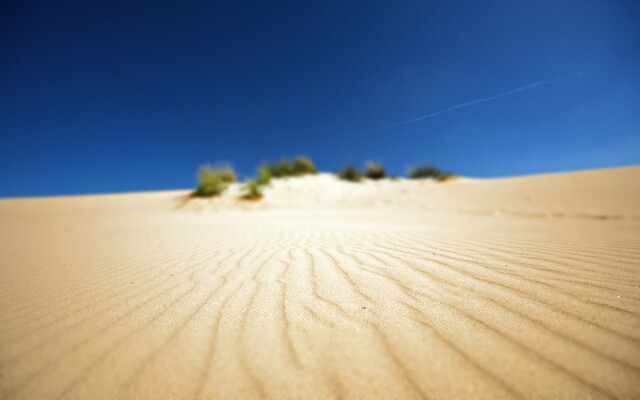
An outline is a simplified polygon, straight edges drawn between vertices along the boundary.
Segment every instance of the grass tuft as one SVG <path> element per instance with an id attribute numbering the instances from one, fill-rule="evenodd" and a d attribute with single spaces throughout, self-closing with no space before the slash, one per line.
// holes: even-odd
<path id="1" fill-rule="evenodd" d="M 233 170 L 231 166 L 227 165 L 218 169 L 218 174 L 219 172 L 220 177 L 223 181 L 224 182 L 228 184 L 232 183 L 236 181 L 236 175 L 234 170 Z"/>
<path id="2" fill-rule="evenodd" d="M 256 180 L 250 180 L 245 183 L 245 188 L 246 194 L 242 197 L 247 200 L 258 200 L 263 197 L 262 188 L 261 184 Z"/>
<path id="3" fill-rule="evenodd" d="M 362 175 L 360 171 L 352 164 L 348 164 L 348 165 L 338 172 L 338 177 L 343 180 L 346 180 L 352 182 L 358 182 L 362 180 Z"/>
<path id="4" fill-rule="evenodd" d="M 265 165 L 258 168 L 258 175 L 257 180 L 260 185 L 266 185 L 270 184 L 272 177 L 272 171 L 271 166 L 267 165 Z"/>
<path id="5" fill-rule="evenodd" d="M 385 167 L 381 164 L 373 162 L 368 162 L 366 168 L 365 173 L 366 177 L 372 179 L 376 180 L 385 178 L 386 176 L 386 172 Z"/>
<path id="6" fill-rule="evenodd" d="M 446 182 L 454 179 L 458 177 L 454 174 L 450 172 L 441 172 L 441 174 L 436 177 L 436 181 L 441 183 L 442 182 Z"/>
<path id="7" fill-rule="evenodd" d="M 293 175 L 297 175 L 314 174 L 317 172 L 316 168 L 313 162 L 310 158 L 303 156 L 299 156 L 294 159 L 293 163 L 292 170 Z"/>
<path id="8" fill-rule="evenodd" d="M 410 169 L 409 174 L 410 179 L 426 179 L 428 178 L 437 180 L 439 182 L 444 182 L 450 180 L 456 176 L 451 172 L 443 171 L 430 164 L 426 164 Z"/>
<path id="9" fill-rule="evenodd" d="M 418 179 L 435 178 L 442 173 L 434 166 L 430 164 L 424 164 L 417 167 L 411 168 L 409 171 L 409 178 L 414 179 Z"/>
<path id="10" fill-rule="evenodd" d="M 197 188 L 194 195 L 205 197 L 219 195 L 227 188 L 229 184 L 235 181 L 235 174 L 233 170 L 230 166 L 219 167 L 217 168 L 210 166 L 203 166 L 199 168 Z"/>
<path id="11" fill-rule="evenodd" d="M 287 159 L 282 159 L 280 162 L 272 164 L 267 164 L 259 169 L 259 179 L 266 179 L 267 175 L 267 169 L 269 174 L 268 181 L 272 178 L 279 178 L 293 176 L 298 176 L 308 174 L 313 174 L 317 172 L 317 170 L 313 162 L 310 158 L 303 156 L 297 156 L 292 163 Z"/>
<path id="12" fill-rule="evenodd" d="M 277 178 L 290 176 L 292 172 L 292 167 L 290 163 L 287 159 L 283 159 L 278 163 L 269 165 L 271 172 L 272 177 L 276 177 Z"/>

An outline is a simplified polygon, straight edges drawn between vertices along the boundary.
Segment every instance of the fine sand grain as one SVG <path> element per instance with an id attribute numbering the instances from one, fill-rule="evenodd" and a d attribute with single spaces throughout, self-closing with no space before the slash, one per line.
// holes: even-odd
<path id="1" fill-rule="evenodd" d="M 352 184 L 324 175 L 275 181 L 258 203 L 239 200 L 237 185 L 221 198 L 188 200 L 186 191 L 112 195 L 0 200 L 0 399 L 307 399 L 324 398 L 371 399 L 640 399 L 640 167 L 627 168 L 493 180 L 459 179 L 445 183 L 399 180 Z"/>

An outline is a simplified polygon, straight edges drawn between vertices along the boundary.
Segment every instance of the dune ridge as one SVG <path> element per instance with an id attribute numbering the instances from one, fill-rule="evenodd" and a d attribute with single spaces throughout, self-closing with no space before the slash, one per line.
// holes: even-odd
<path id="1" fill-rule="evenodd" d="M 497 399 L 640 399 L 640 167 L 596 171 L 491 180 L 460 179 L 442 184 L 403 180 L 352 184 L 324 175 L 275 181 L 261 202 L 242 202 L 233 188 L 221 198 L 184 201 L 185 191 L 0 201 L 0 261 L 0 399 L 138 399 L 351 398 Z"/>

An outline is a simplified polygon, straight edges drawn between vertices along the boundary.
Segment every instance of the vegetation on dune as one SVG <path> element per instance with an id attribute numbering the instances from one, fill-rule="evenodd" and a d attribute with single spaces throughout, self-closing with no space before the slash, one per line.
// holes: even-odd
<path id="1" fill-rule="evenodd" d="M 257 169 L 257 176 L 244 184 L 243 189 L 246 193 L 242 198 L 250 200 L 256 200 L 262 198 L 264 186 L 270 184 L 273 178 L 296 176 L 315 173 L 317 172 L 315 165 L 310 158 L 302 156 L 297 156 L 292 163 L 287 159 L 283 159 L 277 163 L 263 165 Z M 208 166 L 204 166 L 200 168 L 198 176 L 198 186 L 193 196 L 213 196 L 221 194 L 230 184 L 236 181 L 236 175 L 233 169 L 228 165 L 224 164 L 217 167 Z"/>
<path id="2" fill-rule="evenodd" d="M 276 172 L 272 176 L 279 177 L 286 177 L 291 175 L 292 173 L 292 167 L 288 159 L 284 159 L 279 162 L 280 163 L 275 164 L 275 168 L 271 170 Z"/>
<path id="3" fill-rule="evenodd" d="M 199 171 L 197 188 L 195 192 L 195 196 L 213 196 L 221 194 L 228 186 L 231 183 L 235 181 L 235 173 L 230 166 L 218 167 L 218 168 L 210 166 L 202 166 Z"/>
<path id="4" fill-rule="evenodd" d="M 365 176 L 368 178 L 376 180 L 381 179 L 386 177 L 386 172 L 385 168 L 382 164 L 373 162 L 368 162 L 366 166 L 365 172 Z"/>
<path id="5" fill-rule="evenodd" d="M 297 175 L 314 174 L 317 172 L 316 168 L 313 162 L 310 158 L 303 156 L 299 156 L 294 159 L 292 170 L 293 175 Z"/>
<path id="6" fill-rule="evenodd" d="M 361 172 L 352 164 L 348 164 L 348 165 L 338 172 L 338 177 L 343 180 L 346 180 L 352 182 L 357 182 L 361 181 L 363 177 Z"/>
<path id="7" fill-rule="evenodd" d="M 371 179 L 376 180 L 385 178 L 387 176 L 385 167 L 380 163 L 372 162 L 368 162 L 364 171 L 365 172 L 360 171 L 357 167 L 350 163 L 338 172 L 338 177 L 343 180 L 354 182 L 360 182 L 364 177 Z"/>
<path id="8" fill-rule="evenodd" d="M 261 185 L 267 185 L 271 182 L 272 176 L 272 171 L 270 166 L 267 165 L 259 167 L 257 172 L 258 172 L 257 182 Z"/>
<path id="9" fill-rule="evenodd" d="M 440 172 L 436 167 L 430 164 L 425 164 L 409 169 L 409 179 L 417 179 L 434 178 L 438 176 Z"/>
<path id="10" fill-rule="evenodd" d="M 292 163 L 286 158 L 277 163 L 269 164 L 265 164 L 258 168 L 256 178 L 246 182 L 244 188 L 248 194 L 243 196 L 244 199 L 255 200 L 262 198 L 263 187 L 271 183 L 272 178 L 280 178 L 292 176 L 297 176 L 316 173 L 317 171 L 313 162 L 310 158 L 303 156 L 297 156 Z"/>
<path id="11" fill-rule="evenodd" d="M 267 170 L 270 172 L 269 180 L 272 178 L 279 178 L 293 176 L 298 176 L 308 174 L 313 174 L 317 172 L 315 165 L 311 159 L 305 156 L 298 156 L 291 162 L 286 158 L 277 163 L 263 165 L 259 171 L 260 178 L 266 178 Z"/>
<path id="12" fill-rule="evenodd" d="M 443 171 L 434 166 L 430 164 L 424 164 L 417 167 L 411 168 L 409 171 L 409 178 L 414 179 L 428 179 L 428 178 L 437 180 L 439 182 L 444 182 L 450 180 L 456 176 L 452 173 L 447 171 Z"/>
<path id="13" fill-rule="evenodd" d="M 223 181 L 224 182 L 228 184 L 232 183 L 236 181 L 236 175 L 234 170 L 229 165 L 225 165 L 225 166 L 218 168 L 218 172 L 220 176 Z"/>
<path id="14" fill-rule="evenodd" d="M 303 156 L 298 156 L 291 162 L 286 158 L 277 163 L 263 165 L 257 169 L 257 176 L 253 179 L 247 181 L 243 187 L 246 192 L 243 198 L 253 200 L 262 198 L 264 186 L 269 184 L 273 178 L 307 175 L 317 173 L 317 169 L 310 158 Z M 232 183 L 236 181 L 236 174 L 231 166 L 227 164 L 221 164 L 215 167 L 209 166 L 203 166 L 199 168 L 197 188 L 193 195 L 206 197 L 220 195 Z M 388 177 L 383 163 L 368 162 L 363 172 L 351 163 L 347 165 L 336 174 L 340 179 L 352 182 L 358 182 L 365 178 L 376 180 Z M 453 173 L 441 170 L 430 164 L 422 164 L 409 170 L 409 179 L 434 179 L 438 182 L 444 182 L 457 177 Z"/>
<path id="15" fill-rule="evenodd" d="M 439 182 L 444 182 L 457 178 L 457 175 L 454 174 L 450 172 L 442 172 L 441 174 L 436 177 L 436 181 Z"/>
<path id="16" fill-rule="evenodd" d="M 266 167 L 264 168 L 268 168 L 270 172 L 270 174 L 272 178 L 276 178 L 280 177 L 280 173 L 277 164 L 268 164 L 264 166 Z"/>
<path id="17" fill-rule="evenodd" d="M 262 185 L 256 180 L 250 180 L 245 183 L 244 187 L 246 194 L 242 198 L 249 200 L 257 200 L 263 197 L 262 189 Z"/>

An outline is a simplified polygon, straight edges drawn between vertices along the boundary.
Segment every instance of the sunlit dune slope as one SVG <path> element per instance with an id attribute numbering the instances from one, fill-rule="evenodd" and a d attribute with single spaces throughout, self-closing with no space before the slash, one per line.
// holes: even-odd
<path id="1" fill-rule="evenodd" d="M 640 399 L 640 167 L 625 168 L 489 180 L 461 178 L 448 182 L 389 180 L 353 184 L 325 175 L 275 180 L 260 202 L 243 201 L 239 184 L 217 199 L 189 199 L 187 191 L 49 198 L 0 200 L 0 399 L 235 399 L 258 398 L 600 399 Z"/>

